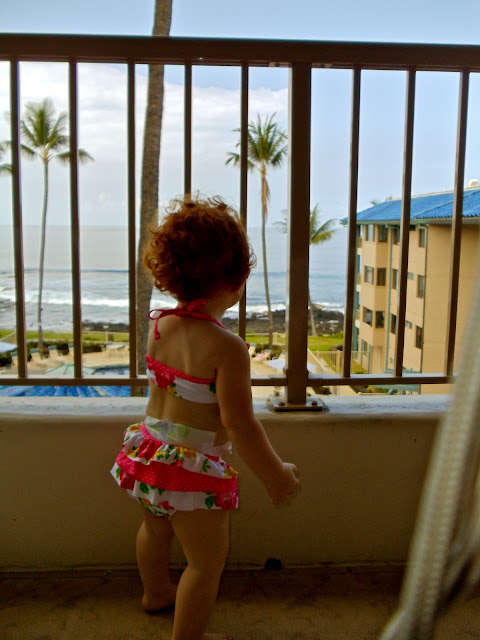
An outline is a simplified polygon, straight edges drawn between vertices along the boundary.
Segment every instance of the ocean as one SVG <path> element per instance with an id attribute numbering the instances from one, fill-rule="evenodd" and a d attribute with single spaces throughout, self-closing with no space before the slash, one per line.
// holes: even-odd
<path id="1" fill-rule="evenodd" d="M 128 323 L 127 231 L 120 227 L 92 227 L 82 227 L 80 241 L 82 318 L 83 322 Z M 68 227 L 52 226 L 47 229 L 43 296 L 42 297 L 42 322 L 44 330 L 72 330 L 70 231 Z M 310 289 L 312 301 L 325 308 L 344 311 L 347 230 L 340 226 L 331 240 L 323 244 L 310 247 Z M 15 326 L 15 286 L 13 260 L 13 235 L 11 226 L 0 226 L 0 328 L 12 330 Z M 267 259 L 272 310 L 286 309 L 286 236 L 274 227 L 267 229 Z M 35 331 L 38 288 L 39 227 L 25 226 L 24 231 L 25 292 L 27 329 Z M 257 266 L 250 276 L 247 286 L 247 314 L 263 313 L 266 309 L 259 228 L 250 228 L 249 237 L 257 257 Z M 172 305 L 173 299 L 154 291 L 152 308 Z M 226 313 L 231 317 L 237 316 L 238 308 L 234 307 Z"/>

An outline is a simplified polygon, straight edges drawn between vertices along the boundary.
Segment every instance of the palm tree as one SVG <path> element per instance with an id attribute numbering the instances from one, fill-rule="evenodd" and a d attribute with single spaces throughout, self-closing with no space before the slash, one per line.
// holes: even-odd
<path id="1" fill-rule="evenodd" d="M 11 175 L 12 171 L 12 165 L 9 163 L 4 163 L 0 164 L 0 175 L 7 174 Z M 1 161 L 6 152 L 8 147 L 8 143 L 6 142 L 1 142 L 0 145 L 0 159 Z"/>
<path id="2" fill-rule="evenodd" d="M 70 145 L 70 138 L 66 134 L 67 113 L 62 111 L 57 118 L 55 107 L 51 98 L 46 98 L 39 103 L 31 102 L 26 104 L 23 119 L 20 120 L 21 154 L 30 159 L 40 158 L 43 165 L 43 200 L 41 218 L 38 297 L 37 308 L 38 338 L 38 348 L 41 355 L 43 354 L 42 309 L 42 303 L 47 211 L 48 205 L 49 163 L 55 159 L 66 165 L 71 160 Z M 78 160 L 82 162 L 93 159 L 84 149 L 78 149 Z M 0 165 L 0 171 L 12 173 L 12 165 Z M 4 151 L 12 146 L 10 141 L 6 141 L 1 144 L 0 150 Z"/>
<path id="3" fill-rule="evenodd" d="M 270 300 L 268 281 L 267 254 L 266 247 L 266 224 L 270 191 L 267 179 L 267 172 L 269 168 L 277 168 L 282 165 L 286 157 L 288 148 L 286 140 L 287 136 L 274 119 L 276 114 L 266 116 L 263 123 L 258 113 L 256 122 L 250 121 L 248 125 L 247 152 L 249 170 L 258 169 L 260 175 L 261 187 L 260 191 L 262 212 L 262 251 L 265 291 L 268 314 L 269 328 L 269 348 L 272 348 L 273 330 L 273 319 Z M 232 163 L 235 167 L 240 164 L 240 154 L 236 152 L 229 152 L 226 164 Z M 240 140 L 236 145 L 236 149 L 240 149 Z"/>
<path id="4" fill-rule="evenodd" d="M 320 213 L 317 203 L 309 214 L 309 244 L 314 245 L 321 244 L 331 239 L 336 230 L 334 228 L 336 223 L 336 219 L 330 219 L 321 224 L 320 221 Z M 314 314 L 315 305 L 312 302 L 309 287 L 308 297 L 312 337 L 317 335 L 316 330 Z M 285 215 L 284 219 L 275 223 L 275 224 L 283 233 L 287 233 L 287 220 Z"/>
<path id="5" fill-rule="evenodd" d="M 143 255 L 150 239 L 148 227 L 151 223 L 154 227 L 158 218 L 159 173 L 161 136 L 164 96 L 164 65 L 149 65 L 149 77 L 143 148 L 140 218 L 140 231 L 137 260 L 137 299 L 136 303 L 137 325 L 137 364 L 140 372 L 144 367 L 147 347 L 148 327 L 148 316 L 152 291 L 152 279 L 146 271 L 143 264 Z M 172 12 L 172 0 L 156 0 L 152 36 L 168 36 L 170 31 Z M 145 388 L 132 387 L 132 395 L 145 395 Z"/>

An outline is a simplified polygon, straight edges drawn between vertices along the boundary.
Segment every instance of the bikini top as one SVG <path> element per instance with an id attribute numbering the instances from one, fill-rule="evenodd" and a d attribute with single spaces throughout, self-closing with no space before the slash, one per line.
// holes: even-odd
<path id="1" fill-rule="evenodd" d="M 217 403 L 215 383 L 215 378 L 199 378 L 173 368 L 156 360 L 147 353 L 146 359 L 147 363 L 147 377 L 160 388 L 182 399 L 200 403 Z M 224 325 L 216 319 L 200 310 L 206 304 L 206 300 L 200 299 L 183 306 L 172 309 L 155 309 L 149 312 L 149 318 L 155 320 L 154 329 L 154 335 L 155 341 L 161 337 L 158 328 L 158 319 L 170 315 L 175 315 L 179 317 L 191 317 L 210 321 L 225 329 Z M 159 315 L 153 316 L 156 312 Z"/>

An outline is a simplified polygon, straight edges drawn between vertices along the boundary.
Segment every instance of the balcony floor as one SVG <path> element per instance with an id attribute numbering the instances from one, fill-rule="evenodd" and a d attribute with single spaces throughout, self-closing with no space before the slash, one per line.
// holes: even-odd
<path id="1" fill-rule="evenodd" d="M 217 604 L 209 627 L 210 631 L 228 631 L 237 640 L 368 640 L 375 640 L 396 606 L 400 582 L 399 574 L 385 573 L 349 573 L 311 574 L 285 571 L 259 574 L 228 574 L 223 577 Z M 82 577 L 9 578 L 2 581 L 0 603 L 0 621 L 1 637 L 5 640 L 121 640 L 147 638 L 169 640 L 173 618 L 173 612 L 147 616 L 140 607 L 141 583 L 135 575 L 101 576 Z M 480 591 L 473 596 L 456 604 L 438 624 L 436 640 L 464 640 L 480 639 Z"/>

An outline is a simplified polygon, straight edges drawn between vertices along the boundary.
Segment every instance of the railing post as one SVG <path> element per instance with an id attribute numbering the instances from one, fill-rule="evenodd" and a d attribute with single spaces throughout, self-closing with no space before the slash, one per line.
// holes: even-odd
<path id="1" fill-rule="evenodd" d="M 409 248 L 409 237 L 411 202 L 412 165 L 413 155 L 414 116 L 415 98 L 415 69 L 410 69 L 407 77 L 405 123 L 404 146 L 403 181 L 402 194 L 401 223 L 399 269 L 399 275 L 396 334 L 394 372 L 394 376 L 402 376 L 405 332 L 408 260 Z"/>
<path id="2" fill-rule="evenodd" d="M 304 404 L 306 399 L 306 389 L 308 382 L 307 357 L 308 331 L 308 288 L 309 266 L 309 220 L 310 198 L 311 116 L 311 67 L 307 64 L 294 64 L 290 71 L 289 106 L 289 153 L 288 226 L 287 289 L 286 333 L 287 345 L 287 404 Z"/>
<path id="3" fill-rule="evenodd" d="M 184 106 L 184 192 L 186 196 L 191 195 L 192 161 L 192 66 L 190 62 L 185 65 L 185 83 Z"/>
<path id="4" fill-rule="evenodd" d="M 359 141 L 361 69 L 356 66 L 353 70 L 352 85 L 351 137 L 350 148 L 350 177 L 348 215 L 348 246 L 345 303 L 343 352 L 344 356 L 342 372 L 343 377 L 348 378 L 351 372 L 351 355 L 354 320 L 355 295 L 357 282 L 356 266 L 357 258 L 357 208 L 358 186 Z"/>
<path id="5" fill-rule="evenodd" d="M 449 376 L 453 375 L 454 365 L 457 317 L 460 259 L 462 227 L 463 203 L 467 124 L 469 81 L 469 70 L 463 70 L 460 77 L 458 113 L 454 196 L 452 216 L 451 249 L 451 254 L 448 307 L 445 364 L 445 375 Z"/>
<path id="6" fill-rule="evenodd" d="M 127 102 L 128 152 L 128 253 L 129 275 L 129 297 L 130 301 L 129 316 L 129 367 L 130 377 L 134 378 L 138 377 L 137 348 L 137 315 L 136 302 L 137 298 L 136 275 L 136 180 L 135 175 L 136 163 L 135 106 L 136 89 L 135 84 L 135 65 L 133 61 L 129 61 L 128 68 Z"/>
<path id="7" fill-rule="evenodd" d="M 20 116 L 19 60 L 12 60 L 10 67 L 10 93 L 11 113 L 10 120 L 12 147 L 12 192 L 14 243 L 15 277 L 16 305 L 16 320 L 18 371 L 19 378 L 26 378 L 28 374 L 27 365 L 25 305 L 24 265 L 23 252 L 22 198 L 21 183 L 20 142 L 19 120 Z"/>
<path id="8" fill-rule="evenodd" d="M 70 176 L 71 230 L 72 274 L 72 287 L 74 362 L 74 378 L 83 378 L 82 355 L 82 319 L 81 296 L 80 253 L 79 193 L 78 188 L 78 107 L 77 64 L 76 60 L 71 60 L 69 66 L 69 114 L 70 136 Z"/>
<path id="9" fill-rule="evenodd" d="M 241 106 L 240 129 L 240 214 L 245 230 L 247 227 L 248 183 L 248 115 L 249 111 L 248 107 L 249 89 L 249 70 L 248 65 L 244 64 L 241 69 Z M 247 284 L 245 288 L 239 305 L 238 335 L 245 340 L 246 332 Z"/>
<path id="10" fill-rule="evenodd" d="M 308 322 L 309 237 L 311 113 L 311 65 L 304 63 L 294 63 L 290 71 L 289 112 L 289 188 L 288 221 L 287 290 L 286 330 L 287 350 L 287 377 L 286 398 L 279 402 L 272 401 L 276 410 L 298 409 L 320 409 L 324 406 L 317 400 L 307 403 L 306 390 L 308 383 L 307 354 Z"/>

